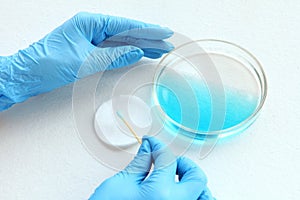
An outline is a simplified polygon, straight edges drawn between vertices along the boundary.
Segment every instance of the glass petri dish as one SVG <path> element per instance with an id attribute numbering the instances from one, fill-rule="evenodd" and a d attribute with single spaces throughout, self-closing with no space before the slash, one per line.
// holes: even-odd
<path id="1" fill-rule="evenodd" d="M 205 39 L 186 43 L 177 47 L 163 58 L 158 65 L 154 78 L 154 84 L 153 93 L 154 103 L 158 108 L 160 117 L 167 121 L 171 129 L 186 135 L 200 139 L 211 137 L 224 137 L 241 132 L 251 125 L 255 120 L 263 107 L 267 93 L 267 83 L 264 71 L 259 61 L 247 50 L 235 44 L 225 41 L 213 39 Z"/>

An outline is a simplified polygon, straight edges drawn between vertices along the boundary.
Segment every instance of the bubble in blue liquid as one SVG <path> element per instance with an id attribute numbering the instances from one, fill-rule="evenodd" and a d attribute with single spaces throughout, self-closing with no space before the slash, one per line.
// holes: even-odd
<path id="1" fill-rule="evenodd" d="M 256 109 L 258 103 L 256 94 L 249 94 L 244 91 L 222 86 L 222 91 L 213 91 L 216 94 L 220 93 L 220 97 L 216 101 L 212 101 L 212 92 L 211 90 L 215 87 L 209 87 L 206 83 L 193 79 L 193 77 L 185 77 L 184 80 L 177 77 L 172 77 L 161 77 L 160 81 L 160 85 L 157 86 L 156 94 L 160 106 L 167 116 L 176 122 L 188 128 L 200 131 L 214 131 L 223 130 L 234 126 L 240 123 L 249 117 Z M 215 127 L 211 127 L 212 120 L 216 118 L 222 118 L 222 122 L 221 126 Z"/>

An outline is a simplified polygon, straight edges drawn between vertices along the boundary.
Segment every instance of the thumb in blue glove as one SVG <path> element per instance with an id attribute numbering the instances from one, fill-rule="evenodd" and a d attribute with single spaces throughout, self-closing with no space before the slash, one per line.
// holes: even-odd
<path id="1" fill-rule="evenodd" d="M 90 200 L 121 199 L 172 199 L 209 200 L 213 199 L 206 185 L 206 177 L 200 168 L 192 161 L 184 157 L 176 158 L 164 144 L 154 138 L 144 138 L 141 146 L 134 160 L 122 171 L 105 181 L 96 189 L 95 193 L 91 196 Z M 179 182 L 175 182 L 175 176 L 177 173 L 179 177 Z M 154 168 L 152 172 L 150 171 L 153 160 Z"/>
<path id="2" fill-rule="evenodd" d="M 5 57 L 0 57 L 0 111 L 8 108 L 16 103 L 24 101 L 30 97 L 58 88 L 79 79 L 104 70 L 117 68 L 135 63 L 144 56 L 151 58 L 158 58 L 164 53 L 168 52 L 174 47 L 163 40 L 171 36 L 173 32 L 166 28 L 129 19 L 98 14 L 83 13 L 79 13 L 39 41 L 11 56 Z"/>

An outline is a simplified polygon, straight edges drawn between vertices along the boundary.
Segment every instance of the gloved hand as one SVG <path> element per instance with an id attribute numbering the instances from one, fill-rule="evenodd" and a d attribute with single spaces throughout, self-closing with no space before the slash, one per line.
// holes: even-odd
<path id="1" fill-rule="evenodd" d="M 132 64 L 138 61 L 144 56 L 151 58 L 158 58 L 164 53 L 168 52 L 174 47 L 163 40 L 171 36 L 173 33 L 170 29 L 129 19 L 98 14 L 80 13 L 75 16 L 53 31 L 41 40 L 35 43 L 26 49 L 20 51 L 14 55 L 6 57 L 0 57 L 0 111 L 8 108 L 16 103 L 24 101 L 30 97 L 58 88 L 79 79 L 103 70 L 116 68 Z"/>
<path id="2" fill-rule="evenodd" d="M 183 200 L 210 200 L 214 199 L 211 194 L 206 185 L 207 181 L 206 177 L 202 170 L 192 161 L 187 158 L 183 157 L 176 158 L 164 144 L 158 140 L 152 137 L 150 138 L 143 138 L 143 142 L 134 160 L 122 171 L 102 183 L 90 198 L 90 200 L 106 200 L 110 199 L 135 200 L 144 199 L 142 200 L 155 199 L 174 200 L 178 199 Z M 154 168 L 151 174 L 147 178 L 152 164 L 153 159 Z M 179 177 L 179 182 L 174 181 L 176 173 Z"/>

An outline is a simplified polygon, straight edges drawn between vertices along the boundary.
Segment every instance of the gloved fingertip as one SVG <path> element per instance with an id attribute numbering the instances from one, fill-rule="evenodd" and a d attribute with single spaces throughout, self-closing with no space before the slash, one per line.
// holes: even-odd
<path id="1" fill-rule="evenodd" d="M 130 54 L 131 59 L 137 60 L 141 59 L 144 55 L 144 54 L 143 50 L 142 50 L 138 48 L 136 48 L 136 49 L 131 51 Z"/>
<path id="2" fill-rule="evenodd" d="M 140 155 L 140 154 L 151 153 L 151 148 L 149 142 L 147 140 L 143 140 L 141 145 L 137 154 Z"/>
<path id="3" fill-rule="evenodd" d="M 112 48 L 108 48 L 110 49 L 114 49 L 114 53 L 113 51 L 112 54 L 108 55 L 112 58 L 113 61 L 110 66 L 109 69 L 118 68 L 136 63 L 137 62 L 144 56 L 144 52 L 140 48 L 133 46 L 127 45 L 129 46 L 123 46 Z M 108 53 L 111 53 L 109 50 Z"/>
<path id="4" fill-rule="evenodd" d="M 174 33 L 174 31 L 167 27 L 162 27 L 163 30 L 164 28 L 165 34 L 165 38 L 164 39 L 171 37 Z"/>
<path id="5" fill-rule="evenodd" d="M 175 47 L 174 46 L 172 43 L 165 41 L 165 42 L 167 45 L 167 49 L 166 50 L 170 52 L 170 51 L 174 50 Z"/>
<path id="6" fill-rule="evenodd" d="M 215 200 L 215 199 L 212 195 L 211 191 L 206 187 L 206 188 L 201 194 L 199 198 L 202 200 L 202 199 L 205 200 Z"/>
<path id="7" fill-rule="evenodd" d="M 146 140 L 152 136 L 146 135 L 145 134 L 142 138 L 142 141 Z"/>
<path id="8" fill-rule="evenodd" d="M 125 46 L 123 47 L 125 52 L 127 52 L 126 54 L 126 58 L 129 64 L 132 64 L 136 62 L 141 59 L 144 55 L 144 51 L 141 49 L 137 47 L 133 46 Z"/>
<path id="9" fill-rule="evenodd" d="M 155 59 L 159 58 L 164 54 L 162 53 L 154 53 L 145 51 L 145 52 L 144 56 L 148 58 Z"/>
<path id="10" fill-rule="evenodd" d="M 145 139 L 149 142 L 149 145 L 150 143 L 151 152 L 157 152 L 162 150 L 167 147 L 166 146 L 163 142 L 162 142 L 154 137 L 149 137 Z"/>
<path id="11" fill-rule="evenodd" d="M 152 25 L 148 24 L 150 25 L 144 27 L 138 30 L 142 32 L 139 32 L 139 34 L 135 35 L 137 38 L 144 38 L 156 40 L 163 40 L 171 37 L 174 33 L 172 30 L 166 27 L 162 27 L 158 25 Z"/>
<path id="12" fill-rule="evenodd" d="M 159 25 L 155 25 L 157 26 L 151 26 L 146 28 L 153 28 L 157 30 L 157 32 L 160 32 L 161 34 L 160 40 L 161 39 L 166 39 L 170 37 L 174 34 L 174 31 L 167 27 L 163 27 Z"/>

